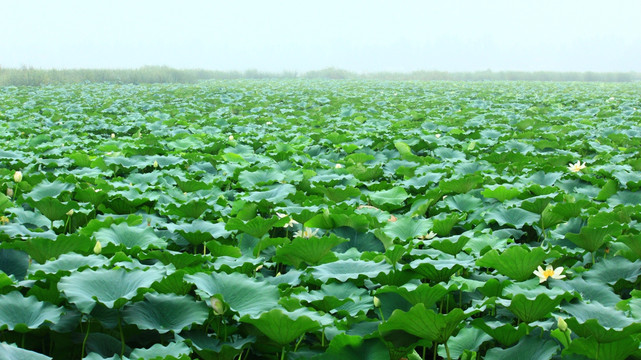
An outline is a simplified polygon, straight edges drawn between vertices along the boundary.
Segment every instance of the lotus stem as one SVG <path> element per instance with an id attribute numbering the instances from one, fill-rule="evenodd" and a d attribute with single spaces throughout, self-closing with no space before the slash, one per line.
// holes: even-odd
<path id="1" fill-rule="evenodd" d="M 444 345 L 446 351 L 447 359 L 450 360 L 451 360 L 451 357 L 448 345 L 447 344 L 447 340 L 446 342 L 445 340 Z"/>
<path id="2" fill-rule="evenodd" d="M 89 335 L 90 327 L 90 319 L 88 319 L 86 333 L 83 340 L 81 351 L 81 357 L 84 358 L 85 356 L 86 343 Z"/>
<path id="3" fill-rule="evenodd" d="M 298 348 L 304 337 L 304 333 L 303 335 L 301 335 L 298 341 L 295 346 L 294 351 L 295 352 L 296 352 Z"/>
<path id="4" fill-rule="evenodd" d="M 285 358 L 285 347 L 283 345 L 281 356 L 281 358 L 279 359 L 284 360 Z"/>
<path id="5" fill-rule="evenodd" d="M 121 354 L 120 352 L 121 359 L 124 355 L 125 345 L 124 337 L 124 334 L 122 328 L 122 324 L 120 311 L 118 311 L 118 326 L 120 334 L 121 346 Z"/>

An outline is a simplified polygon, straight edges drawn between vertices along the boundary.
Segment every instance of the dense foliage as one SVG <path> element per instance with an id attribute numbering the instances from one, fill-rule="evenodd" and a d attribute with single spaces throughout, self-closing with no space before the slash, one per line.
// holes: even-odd
<path id="1" fill-rule="evenodd" d="M 241 81 L 186 85 L 73 85 L 32 88 L 0 87 L 0 191 L 0 359 L 391 359 L 447 358 L 456 359 L 621 359 L 641 357 L 641 189 L 641 84 L 444 83 Z"/>

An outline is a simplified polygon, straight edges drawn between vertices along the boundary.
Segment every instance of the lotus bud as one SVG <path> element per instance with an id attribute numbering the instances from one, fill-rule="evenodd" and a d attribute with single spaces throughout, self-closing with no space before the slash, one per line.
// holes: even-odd
<path id="1" fill-rule="evenodd" d="M 557 321 L 557 325 L 560 331 L 565 332 L 568 330 L 568 326 L 564 319 L 560 317 L 558 317 Z"/>
<path id="2" fill-rule="evenodd" d="M 115 133 L 112 133 L 111 135 L 111 139 L 114 139 L 116 137 Z"/>
<path id="3" fill-rule="evenodd" d="M 258 268 L 257 266 L 255 270 L 257 272 L 261 270 L 262 268 L 263 270 L 264 265 L 261 264 L 260 266 L 259 264 Z"/>
<path id="4" fill-rule="evenodd" d="M 67 216 L 72 216 L 74 214 L 74 210 L 72 209 L 71 209 L 67 212 L 66 213 Z"/>
<path id="5" fill-rule="evenodd" d="M 234 140 L 234 136 L 233 135 L 229 135 L 229 138 L 227 138 L 231 141 Z"/>
<path id="6" fill-rule="evenodd" d="M 373 303 L 376 308 L 380 308 L 381 306 L 381 302 L 379 298 L 375 296 L 373 298 Z"/>
<path id="7" fill-rule="evenodd" d="M 98 255 L 99 254 L 101 253 L 102 247 L 100 241 L 96 241 L 96 243 L 93 249 L 94 254 Z"/>
<path id="8" fill-rule="evenodd" d="M 159 165 L 157 161 L 158 160 L 154 160 L 153 165 L 154 168 L 158 168 Z"/>
<path id="9" fill-rule="evenodd" d="M 11 188 L 7 188 L 6 193 L 7 197 L 12 198 L 14 194 L 14 190 Z"/>
<path id="10" fill-rule="evenodd" d="M 23 177 L 23 175 L 21 171 L 16 171 L 13 176 L 14 182 L 18 183 L 22 181 Z"/>
<path id="11" fill-rule="evenodd" d="M 215 297 L 211 297 L 210 300 L 211 305 L 215 315 L 223 315 L 225 312 L 224 306 L 223 302 L 219 299 Z"/>
<path id="12" fill-rule="evenodd" d="M 441 134 L 435 134 L 435 136 L 437 139 L 441 137 Z"/>
<path id="13" fill-rule="evenodd" d="M 341 164 L 337 163 L 335 166 L 335 168 L 339 169 L 343 167 Z"/>

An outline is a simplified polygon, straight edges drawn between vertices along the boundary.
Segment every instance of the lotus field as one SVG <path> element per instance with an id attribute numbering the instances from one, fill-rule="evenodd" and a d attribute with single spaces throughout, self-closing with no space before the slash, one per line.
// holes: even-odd
<path id="1" fill-rule="evenodd" d="M 0 88 L 0 343 L 0 359 L 344 359 L 641 359 L 641 84 L 578 83 L 259 81 L 244 80 L 183 85 L 123 85 L 95 84 Z"/>

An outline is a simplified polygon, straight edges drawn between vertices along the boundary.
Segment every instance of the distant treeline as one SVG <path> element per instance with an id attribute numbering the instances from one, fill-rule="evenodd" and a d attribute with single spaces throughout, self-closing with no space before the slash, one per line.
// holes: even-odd
<path id="1" fill-rule="evenodd" d="M 330 68 L 302 73 L 290 72 L 274 73 L 249 70 L 241 72 L 237 71 L 219 71 L 196 69 L 177 69 L 161 66 L 148 66 L 136 69 L 70 69 L 66 70 L 23 68 L 18 69 L 8 68 L 0 68 L 0 86 L 35 86 L 53 84 L 90 82 L 131 83 L 135 84 L 150 83 L 192 83 L 208 80 L 245 79 L 355 79 L 401 81 L 579 81 L 602 82 L 622 82 L 641 81 L 641 73 L 633 72 L 547 72 L 495 71 L 459 72 L 429 71 L 417 71 L 404 73 L 394 72 L 357 73 L 335 68 Z"/>

